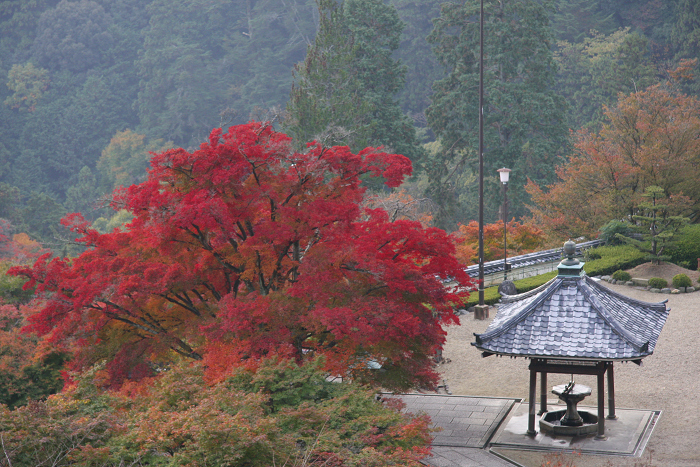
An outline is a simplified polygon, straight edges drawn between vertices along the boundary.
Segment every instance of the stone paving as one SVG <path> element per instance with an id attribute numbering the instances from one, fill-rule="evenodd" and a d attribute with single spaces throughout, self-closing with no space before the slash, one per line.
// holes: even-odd
<path id="1" fill-rule="evenodd" d="M 426 464 L 438 467 L 501 467 L 514 465 L 485 450 L 491 438 L 519 399 L 421 394 L 410 394 L 400 396 L 406 406 L 406 411 L 413 413 L 425 413 L 430 416 L 434 426 L 442 429 L 434 434 L 433 449 L 433 456 L 425 461 Z"/>
<path id="2" fill-rule="evenodd" d="M 424 413 L 430 416 L 434 426 L 441 430 L 435 432 L 431 457 L 422 461 L 425 465 L 439 467 L 510 467 L 521 465 L 498 452 L 504 449 L 529 450 L 548 452 L 583 452 L 600 455 L 614 456 L 618 455 L 639 457 L 643 452 L 661 412 L 617 408 L 617 420 L 606 420 L 606 441 L 600 441 L 591 436 L 578 437 L 550 436 L 541 433 L 534 437 L 526 435 L 527 427 L 527 404 L 522 404 L 522 399 L 431 394 L 412 394 L 392 396 L 387 394 L 383 397 L 399 397 L 406 404 L 405 411 L 416 414 Z"/>

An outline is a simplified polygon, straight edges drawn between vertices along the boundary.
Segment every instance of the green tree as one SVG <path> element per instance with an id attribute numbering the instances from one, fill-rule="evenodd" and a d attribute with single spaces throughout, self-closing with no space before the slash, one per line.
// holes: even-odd
<path id="1" fill-rule="evenodd" d="M 679 0 L 676 5 L 676 22 L 673 28 L 672 36 L 677 52 L 677 58 L 697 58 L 700 54 L 700 1 L 696 0 Z"/>
<path id="2" fill-rule="evenodd" d="M 32 47 L 32 52 L 42 66 L 50 70 L 67 70 L 77 73 L 91 69 L 102 62 L 106 51 L 111 47 L 113 39 L 109 31 L 111 18 L 98 3 L 90 0 L 71 1 L 62 0 L 56 7 L 45 11 L 38 20 L 38 32 Z"/>
<path id="3" fill-rule="evenodd" d="M 173 147 L 173 143 L 167 143 L 160 139 L 152 140 L 147 140 L 145 136 L 127 129 L 116 133 L 112 138 L 109 144 L 102 152 L 101 156 L 97 163 L 97 168 L 100 174 L 101 180 L 100 184 L 105 192 L 109 192 L 119 186 L 128 186 L 145 181 L 147 174 L 148 163 L 154 152 L 162 152 Z"/>
<path id="4" fill-rule="evenodd" d="M 48 87 L 49 84 L 48 71 L 44 69 L 36 67 L 31 63 L 24 65 L 14 64 L 9 72 L 7 86 L 14 93 L 4 100 L 6 105 L 14 109 L 32 112 Z"/>
<path id="5" fill-rule="evenodd" d="M 555 57 L 559 66 L 558 91 L 569 102 L 568 122 L 571 128 L 587 127 L 593 129 L 598 129 L 602 123 L 606 106 L 613 107 L 620 93 L 628 94 L 644 89 L 657 82 L 656 70 L 649 55 L 647 38 L 637 33 L 632 33 L 628 27 L 607 35 L 594 31 L 579 43 L 560 42 Z"/>
<path id="6" fill-rule="evenodd" d="M 151 20 L 144 31 L 145 41 L 136 64 L 141 81 L 137 103 L 141 126 L 137 129 L 150 136 L 175 141 L 178 145 L 195 146 L 205 139 L 210 129 L 222 123 L 222 114 L 226 115 L 226 124 L 247 122 L 251 113 L 257 107 L 265 109 L 283 105 L 291 85 L 291 67 L 301 59 L 313 33 L 313 20 L 309 6 L 310 0 L 293 0 L 286 2 L 266 0 L 186 0 L 175 2 L 168 0 L 154 0 L 146 7 Z"/>
<path id="7" fill-rule="evenodd" d="M 110 217 L 100 217 L 93 222 L 92 227 L 99 232 L 103 234 L 110 233 L 116 229 L 125 230 L 124 225 L 132 221 L 135 217 L 130 212 L 122 208 Z"/>
<path id="8" fill-rule="evenodd" d="M 315 42 L 308 50 L 306 59 L 295 67 L 295 78 L 287 108 L 288 116 L 284 123 L 286 130 L 298 142 L 325 139 L 330 144 L 348 144 L 354 151 L 366 146 L 384 146 L 389 150 L 405 155 L 415 162 L 421 158 L 422 152 L 412 124 L 402 113 L 395 96 L 404 85 L 405 68 L 391 56 L 398 49 L 403 26 L 396 8 L 379 0 L 348 0 L 338 3 L 333 0 L 320 0 L 319 5 L 320 24 Z"/>
<path id="9" fill-rule="evenodd" d="M 20 197 L 20 193 L 18 188 L 3 182 L 0 182 L 0 218 L 8 220 L 14 223 L 16 223 L 18 219 L 18 205 Z"/>
<path id="10" fill-rule="evenodd" d="M 444 77 L 444 71 L 439 65 L 426 39 L 433 27 L 433 20 L 439 16 L 441 0 L 397 0 L 393 2 L 396 7 L 400 17 L 406 26 L 401 37 L 400 45 L 394 56 L 406 66 L 406 85 L 398 92 L 398 97 L 402 110 L 412 118 L 417 126 L 426 127 L 425 110 L 429 107 L 432 90 L 432 83 Z"/>
<path id="11" fill-rule="evenodd" d="M 71 212 L 82 212 L 87 219 L 94 219 L 100 206 L 98 200 L 100 193 L 98 190 L 96 178 L 89 166 L 85 166 L 79 171 L 77 183 L 67 189 L 65 205 L 66 209 Z"/>
<path id="12" fill-rule="evenodd" d="M 686 59 L 697 59 L 700 55 L 700 1 L 696 0 L 678 0 L 676 8 L 676 22 L 673 27 L 672 32 L 672 38 L 677 60 Z M 694 68 L 696 77 L 688 87 L 688 91 L 696 95 L 700 95 L 700 79 L 697 78 L 700 73 L 696 62 Z"/>
<path id="13" fill-rule="evenodd" d="M 0 54 L 0 61 L 6 57 L 6 52 L 13 51 L 24 50 L 30 46 L 36 33 L 37 23 L 42 12 L 53 3 L 55 3 L 55 0 L 2 0 L 0 3 Z"/>
<path id="14" fill-rule="evenodd" d="M 65 208 L 47 193 L 32 191 L 21 210 L 21 214 L 22 224 L 18 225 L 18 230 L 27 232 L 31 237 L 37 239 L 41 242 L 55 246 L 58 244 L 57 239 L 64 230 L 60 224 L 61 219 L 65 213 Z"/>
<path id="15" fill-rule="evenodd" d="M 637 214 L 632 216 L 632 221 L 638 226 L 642 236 L 642 240 L 618 234 L 616 236 L 627 243 L 631 244 L 641 251 L 648 253 L 648 259 L 658 264 L 669 259 L 668 250 L 672 248 L 672 238 L 682 227 L 689 223 L 690 219 L 679 215 L 673 215 L 673 206 L 670 199 L 659 186 L 650 186 L 645 189 L 645 197 L 649 200 L 638 205 Z"/>
<path id="16" fill-rule="evenodd" d="M 19 116 L 25 119 L 20 129 L 20 138 L 13 138 L 11 149 L 16 153 L 9 182 L 18 187 L 22 192 L 39 191 L 50 191 L 57 200 L 63 201 L 68 187 L 77 183 L 78 172 L 85 166 L 94 168 L 101 151 L 109 142 L 109 138 L 125 123 L 119 109 L 119 103 L 105 77 L 90 74 L 83 82 L 72 80 L 66 72 L 62 72 L 52 81 L 52 85 L 34 112 Z"/>
<path id="17" fill-rule="evenodd" d="M 567 130 L 564 124 L 564 102 L 553 90 L 557 67 L 551 52 L 552 38 L 549 22 L 552 2 L 522 1 L 488 1 L 484 3 L 485 13 L 484 122 L 486 155 L 484 167 L 488 178 L 496 174 L 496 169 L 504 166 L 513 169 L 509 192 L 510 204 L 509 213 L 516 217 L 524 215 L 527 199 L 522 187 L 527 179 L 553 181 L 555 164 L 566 142 Z M 445 150 L 425 164 L 430 182 L 428 195 L 443 208 L 436 217 L 436 224 L 452 230 L 460 223 L 476 217 L 476 212 L 469 212 L 459 205 L 453 177 L 467 168 L 476 170 L 478 139 L 479 29 L 479 1 L 469 0 L 463 4 L 445 3 L 429 37 L 439 62 L 447 69 L 448 75 L 434 84 L 435 91 L 427 115 L 429 125 L 440 139 Z M 490 183 L 486 200 L 495 200 L 487 205 L 487 217 L 496 220 L 497 200 L 501 199 L 498 183 Z"/>
<path id="18" fill-rule="evenodd" d="M 620 27 L 618 14 L 605 7 L 608 1 L 596 0 L 559 0 L 555 11 L 552 16 L 552 27 L 557 39 L 573 43 L 582 42 L 592 29 L 605 34 L 611 34 Z"/>

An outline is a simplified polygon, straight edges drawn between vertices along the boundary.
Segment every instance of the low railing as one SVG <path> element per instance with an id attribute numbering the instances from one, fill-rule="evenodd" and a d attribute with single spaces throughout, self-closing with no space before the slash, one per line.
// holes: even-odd
<path id="1" fill-rule="evenodd" d="M 516 280 L 541 274 L 555 270 L 562 257 L 562 248 L 556 248 L 512 257 L 507 259 L 510 266 L 508 273 L 509 280 Z M 492 285 L 498 284 L 503 280 L 504 262 L 502 259 L 484 263 L 484 287 Z M 584 250 L 601 246 L 605 243 L 601 240 L 591 240 L 593 241 L 583 242 L 576 245 L 576 254 L 581 255 Z M 472 279 L 478 279 L 479 271 L 479 264 L 469 266 L 465 270 Z"/>

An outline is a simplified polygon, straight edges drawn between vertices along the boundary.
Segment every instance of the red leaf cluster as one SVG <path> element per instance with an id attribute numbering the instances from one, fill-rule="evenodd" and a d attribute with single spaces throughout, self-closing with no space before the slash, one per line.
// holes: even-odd
<path id="1" fill-rule="evenodd" d="M 456 322 L 451 305 L 465 298 L 469 280 L 456 260 L 451 238 L 441 230 L 422 227 L 418 222 L 403 220 L 391 222 L 383 210 L 360 209 L 364 192 L 359 177 L 364 174 L 383 176 L 388 186 L 397 186 L 412 171 L 408 158 L 368 148 L 355 155 L 347 148 L 310 145 L 304 153 L 292 151 L 289 138 L 264 124 L 252 123 L 212 132 L 208 141 L 194 152 L 176 148 L 154 156 L 148 180 L 120 192 L 115 202 L 136 216 L 124 230 L 100 235 L 76 215 L 65 219 L 89 249 L 72 261 L 44 256 L 31 268 L 14 269 L 49 297 L 45 308 L 31 319 L 33 329 L 76 353 L 75 363 L 86 365 L 105 357 L 122 374 L 112 376 L 116 381 L 142 373 L 144 363 L 156 368 L 175 354 L 199 360 L 209 349 L 234 343 L 238 353 L 231 364 L 277 352 L 303 361 L 306 355 L 324 354 L 330 371 L 370 381 L 380 373 L 366 369 L 368 360 L 383 365 L 381 384 L 398 387 L 433 384 L 432 356 L 444 340 L 443 324 Z M 451 278 L 459 287 L 447 289 L 442 281 Z M 141 349 L 137 352 L 119 351 L 125 347 Z M 116 361 L 132 358 L 131 366 Z"/>

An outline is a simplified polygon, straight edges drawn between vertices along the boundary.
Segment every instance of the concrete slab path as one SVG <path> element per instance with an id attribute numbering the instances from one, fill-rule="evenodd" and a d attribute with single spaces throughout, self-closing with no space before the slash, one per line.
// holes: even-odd
<path id="1" fill-rule="evenodd" d="M 399 396 L 406 405 L 405 411 L 412 413 L 425 413 L 430 416 L 434 426 L 442 429 L 435 434 L 432 457 L 423 461 L 428 465 L 439 467 L 511 467 L 515 464 L 506 461 L 486 450 L 493 435 L 504 421 L 514 406 L 519 403 L 520 399 L 420 394 L 408 394 Z"/>

